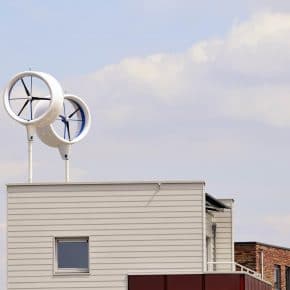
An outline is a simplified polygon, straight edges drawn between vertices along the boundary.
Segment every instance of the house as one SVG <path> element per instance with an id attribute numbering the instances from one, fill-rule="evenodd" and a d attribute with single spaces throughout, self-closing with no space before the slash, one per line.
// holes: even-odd
<path id="1" fill-rule="evenodd" d="M 67 183 L 49 183 L 11 184 L 7 185 L 8 203 L 8 290 L 27 289 L 80 289 L 142 290 L 146 285 L 152 290 L 173 290 L 179 285 L 177 290 L 186 290 L 194 284 L 196 290 L 250 290 L 261 289 L 269 290 L 269 285 L 243 267 L 243 272 L 238 272 L 234 262 L 233 228 L 232 217 L 233 199 L 216 199 L 205 192 L 205 182 L 183 181 L 167 181 L 153 182 L 146 182 Z"/>
<path id="2" fill-rule="evenodd" d="M 288 248 L 256 242 L 235 242 L 235 261 L 240 264 L 260 273 L 263 278 L 268 281 L 271 282 L 273 290 L 290 290 L 290 249 Z"/>

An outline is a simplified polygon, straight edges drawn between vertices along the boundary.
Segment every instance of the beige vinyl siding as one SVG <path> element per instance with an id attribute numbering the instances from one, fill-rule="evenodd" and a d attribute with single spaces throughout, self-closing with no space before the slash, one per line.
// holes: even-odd
<path id="1" fill-rule="evenodd" d="M 222 212 L 215 213 L 216 231 L 216 262 L 233 262 L 233 243 L 232 220 L 232 212 L 233 200 L 229 199 L 220 199 L 221 202 L 230 207 L 230 209 L 226 209 Z M 224 263 L 226 264 L 217 264 L 217 271 L 231 271 L 233 266 L 233 265 Z"/>
<path id="2" fill-rule="evenodd" d="M 127 273 L 158 273 L 201 272 L 203 263 L 203 183 L 162 183 L 160 187 L 155 183 L 132 183 L 120 184 L 110 183 L 106 184 L 12 185 L 8 186 L 8 289 L 110 289 L 127 290 Z M 53 275 L 54 255 L 53 243 L 55 237 L 80 237 L 89 237 L 90 274 L 60 275 Z"/>

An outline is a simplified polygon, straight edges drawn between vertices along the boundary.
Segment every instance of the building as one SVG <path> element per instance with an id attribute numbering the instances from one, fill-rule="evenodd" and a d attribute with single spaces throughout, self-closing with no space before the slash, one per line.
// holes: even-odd
<path id="1" fill-rule="evenodd" d="M 27 289 L 81 289 L 142 290 L 140 284 L 145 285 L 144 281 L 158 283 L 149 290 L 174 289 L 173 285 L 176 281 L 198 279 L 202 281 L 200 290 L 255 290 L 256 288 L 268 290 L 269 286 L 258 277 L 254 278 L 248 274 L 235 273 L 232 213 L 233 199 L 218 200 L 204 192 L 204 182 L 165 182 L 129 182 L 83 183 L 11 184 L 7 186 L 8 199 L 8 290 Z M 222 280 L 225 285 L 235 285 L 234 288 L 209 288 L 217 285 L 216 279 Z M 189 281 L 180 290 L 187 290 Z M 249 285 L 241 288 L 239 284 Z M 165 284 L 159 284 L 161 278 Z"/>
<path id="2" fill-rule="evenodd" d="M 282 247 L 256 242 L 235 242 L 235 261 L 240 264 L 260 273 L 263 278 L 268 281 L 271 282 L 273 290 L 290 290 L 290 249 Z"/>

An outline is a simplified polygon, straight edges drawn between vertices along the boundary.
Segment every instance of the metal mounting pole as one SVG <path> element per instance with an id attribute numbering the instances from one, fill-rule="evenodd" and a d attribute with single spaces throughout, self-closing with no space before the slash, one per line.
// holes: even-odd
<path id="1" fill-rule="evenodd" d="M 32 167 L 32 144 L 33 140 L 28 140 L 28 183 L 32 183 L 32 172 L 33 174 Z"/>
<path id="2" fill-rule="evenodd" d="M 65 159 L 65 182 L 69 182 L 69 159 Z"/>

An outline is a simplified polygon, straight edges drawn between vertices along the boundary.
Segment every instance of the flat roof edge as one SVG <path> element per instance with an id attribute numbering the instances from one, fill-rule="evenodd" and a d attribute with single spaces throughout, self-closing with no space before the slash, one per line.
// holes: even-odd
<path id="1" fill-rule="evenodd" d="M 163 180 L 141 181 L 121 181 L 115 180 L 117 181 L 107 181 L 85 182 L 44 182 L 22 183 L 9 183 L 5 185 L 8 187 L 12 187 L 25 186 L 29 187 L 38 186 L 60 186 L 81 185 L 144 185 L 151 185 L 149 184 L 155 185 L 162 184 L 167 185 L 165 184 L 172 185 L 179 185 L 186 184 L 184 185 L 196 184 L 200 184 L 205 185 L 205 182 L 203 181 L 180 180 Z"/>
<path id="2" fill-rule="evenodd" d="M 253 241 L 247 241 L 245 242 L 235 242 L 235 246 L 236 244 L 243 245 L 251 245 L 251 244 L 264 246 L 269 247 L 285 250 L 286 250 L 290 251 L 290 248 L 283 246 L 275 245 L 261 242 Z"/>

